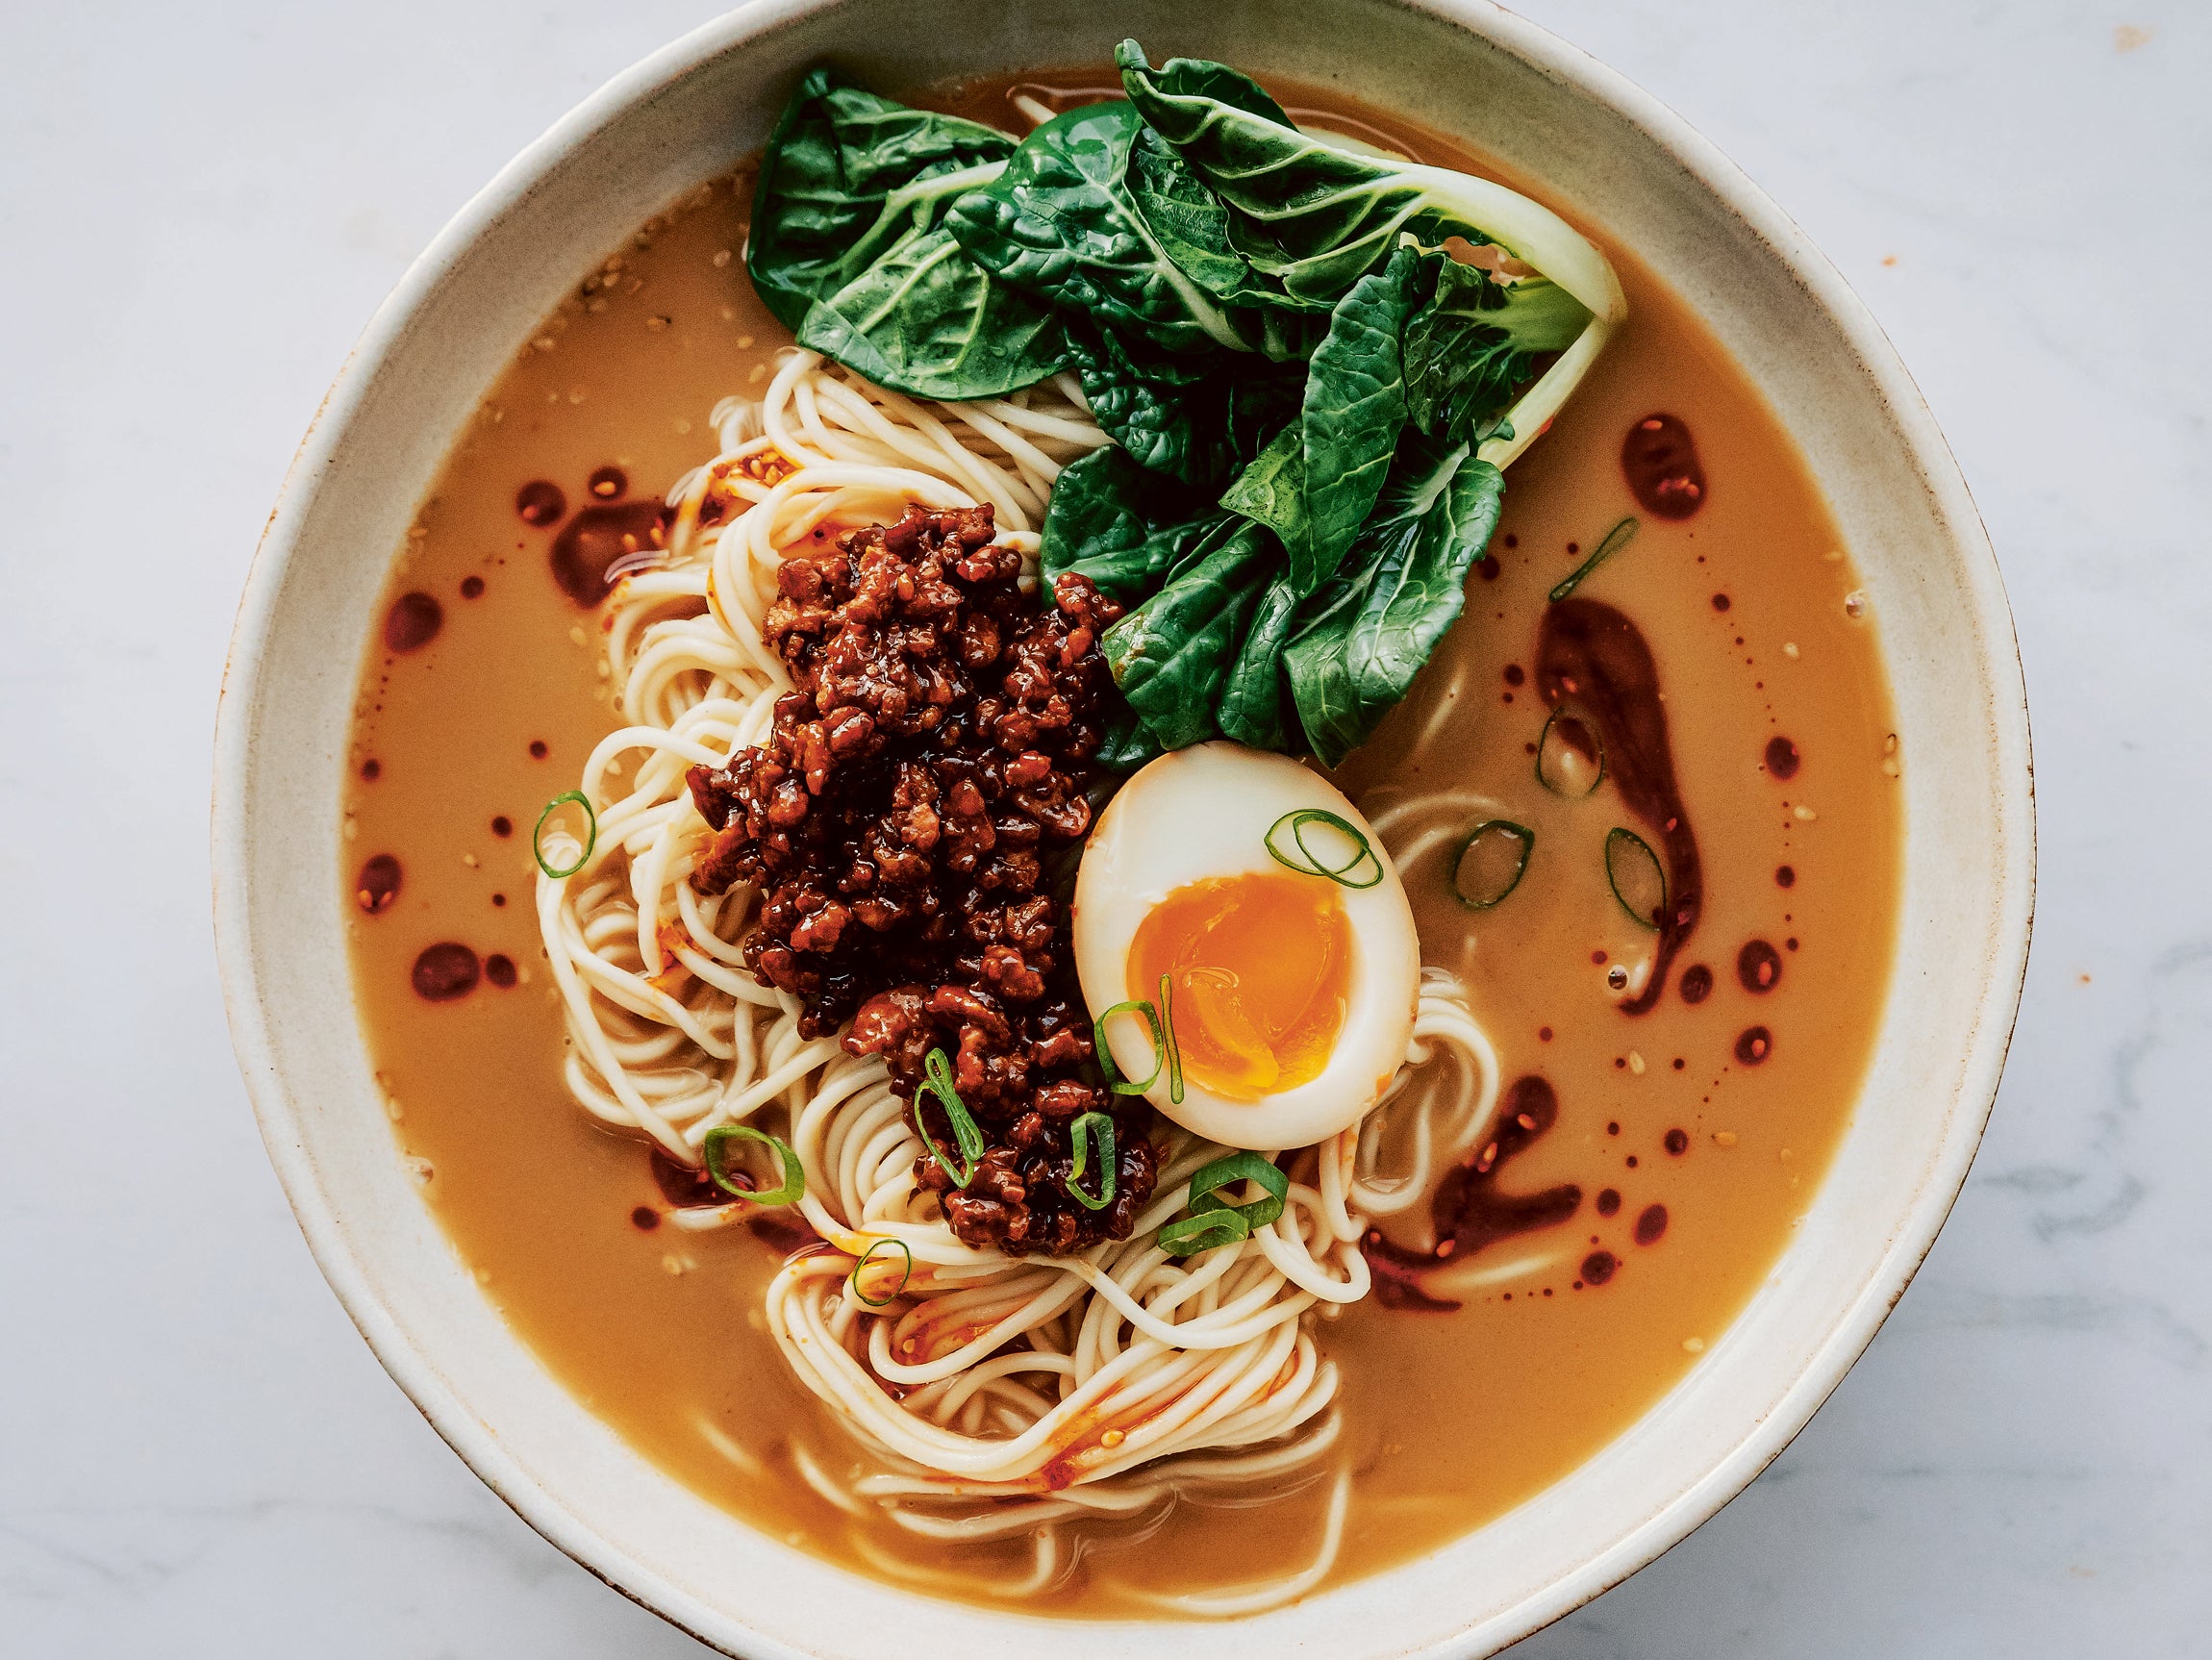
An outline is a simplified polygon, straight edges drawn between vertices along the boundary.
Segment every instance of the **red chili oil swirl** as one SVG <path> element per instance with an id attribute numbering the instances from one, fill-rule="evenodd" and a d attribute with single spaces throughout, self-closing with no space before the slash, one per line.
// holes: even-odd
<path id="1" fill-rule="evenodd" d="M 1435 1295 L 1420 1283 L 1423 1274 L 1472 1255 L 1501 1240 L 1563 1223 L 1578 1211 L 1583 1194 L 1577 1185 L 1565 1184 L 1524 1195 L 1500 1192 L 1496 1181 L 1506 1164 L 1554 1126 L 1560 1112 L 1556 1094 L 1546 1078 L 1527 1074 L 1510 1085 L 1499 1106 L 1495 1135 L 1444 1175 L 1430 1202 L 1436 1244 L 1433 1252 L 1420 1252 L 1395 1244 L 1371 1230 L 1362 1245 L 1372 1270 L 1377 1298 L 1386 1308 L 1447 1312 L 1460 1306 L 1459 1301 Z"/>
<path id="2" fill-rule="evenodd" d="M 563 590 L 579 607 L 594 608 L 609 592 L 609 569 L 619 562 L 660 547 L 672 514 L 659 501 L 640 500 L 591 506 L 582 509 L 564 526 L 554 541 L 550 555 L 553 575 Z"/>
<path id="3" fill-rule="evenodd" d="M 1635 625 L 1622 613 L 1601 602 L 1576 595 L 1546 606 L 1538 641 L 1536 679 L 1541 695 L 1554 709 L 1571 702 L 1598 727 L 1608 769 L 1628 811 L 1645 823 L 1664 851 L 1668 885 L 1656 958 L 1642 993 L 1618 1006 L 1628 1016 L 1646 1014 L 1664 994 L 1672 964 L 1697 926 L 1702 904 L 1702 865 L 1676 779 L 1664 703 L 1651 652 Z"/>
<path id="4" fill-rule="evenodd" d="M 1664 519 L 1680 520 L 1692 516 L 1704 504 L 1706 481 L 1690 429 L 1679 417 L 1662 413 L 1646 416 L 1633 425 L 1623 440 L 1621 461 L 1633 495 L 1647 513 Z"/>

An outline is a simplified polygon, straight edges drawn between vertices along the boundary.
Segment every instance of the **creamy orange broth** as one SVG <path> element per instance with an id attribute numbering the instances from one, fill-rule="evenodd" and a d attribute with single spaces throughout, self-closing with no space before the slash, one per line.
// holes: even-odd
<path id="1" fill-rule="evenodd" d="M 1870 627 L 1848 613 L 1853 567 L 1790 439 L 1705 329 L 1629 250 L 1609 245 L 1632 316 L 1559 421 L 1511 470 L 1502 525 L 1461 621 L 1404 704 L 1337 776 L 1370 812 L 1413 790 L 1481 796 L 1538 835 L 1525 879 L 1493 911 L 1463 910 L 1435 856 L 1406 869 L 1428 961 L 1459 971 L 1512 1079 L 1540 1074 L 1557 1092 L 1558 1124 L 1501 1167 L 1503 1192 L 1578 1187 L 1573 1216 L 1421 1276 L 1452 1312 L 1391 1309 L 1373 1297 L 1318 1328 L 1342 1371 L 1353 1506 L 1334 1579 L 1361 1575 L 1428 1550 L 1509 1509 L 1589 1458 L 1695 1366 L 1773 1265 L 1829 1160 L 1867 1064 L 1893 949 L 1901 830 L 1888 692 Z M 843 1430 L 792 1379 L 758 1313 L 776 1253 L 743 1229 L 695 1237 L 666 1227 L 642 1140 L 599 1128 L 566 1094 L 563 1027 L 533 920 L 530 827 L 612 723 L 595 619 L 556 586 L 547 563 L 554 531 L 516 513 L 525 485 L 555 483 L 567 507 L 654 497 L 716 448 L 706 415 L 723 394 L 758 390 L 784 335 L 750 293 L 741 257 L 750 176 L 709 186 L 648 223 L 518 348 L 425 501 L 368 635 L 344 818 L 357 993 L 366 1041 L 429 1204 L 499 1309 L 561 1381 L 645 1455 L 704 1497 L 805 1549 L 858 1566 L 855 1531 L 956 1594 L 987 1601 L 998 1571 L 1027 1571 L 1026 1545 L 940 1547 L 827 1506 L 791 1469 L 794 1446 L 842 1471 L 858 1457 Z M 1652 518 L 1580 591 L 1629 615 L 1656 658 L 1680 786 L 1704 866 L 1704 910 L 1670 978 L 1705 967 L 1714 990 L 1693 1007 L 1672 983 L 1649 1014 L 1629 1018 L 1605 974 L 1651 948 L 1605 886 L 1604 835 L 1627 817 L 1609 783 L 1584 802 L 1546 794 L 1530 761 L 1546 717 L 1533 658 L 1546 593 L 1634 504 L 1619 458 L 1629 427 L 1658 411 L 1686 422 L 1701 458 L 1709 497 L 1686 522 Z M 1161 1521 L 1093 1529 L 1054 1614 L 1139 1613 L 1124 1586 L 1172 1592 L 1257 1578 L 1311 1560 L 1328 1490 L 1317 1480 L 1259 1506 L 1182 1500 Z M 1286 104 L 1436 162 L 1494 173 L 1458 144 L 1312 88 L 1283 88 Z M 435 1002 L 414 989 L 417 959 L 435 943 L 465 945 L 486 968 L 472 991 Z M 1004 82 L 958 89 L 943 106 L 1007 123 Z M 1786 783 L 1764 761 L 1777 736 L 1802 759 Z M 620 496 L 595 498 L 588 481 L 608 466 L 625 475 Z M 1026 78 L 1031 85 L 1101 86 L 1096 71 Z M 1769 1034 L 1750 1065 L 1737 1051 L 1752 1027 Z M 1394 1238 L 1425 1248 L 1419 1220 Z"/>

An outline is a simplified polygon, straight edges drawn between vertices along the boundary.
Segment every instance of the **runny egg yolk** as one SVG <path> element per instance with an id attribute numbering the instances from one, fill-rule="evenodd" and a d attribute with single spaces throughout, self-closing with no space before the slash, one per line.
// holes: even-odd
<path id="1" fill-rule="evenodd" d="M 1185 1072 L 1195 1083 L 1225 1099 L 1253 1100 L 1295 1088 L 1321 1074 L 1329 1059 L 1345 1015 L 1352 969 L 1352 930 L 1337 886 L 1324 879 L 1285 870 L 1199 879 L 1175 889 L 1148 913 L 1131 940 L 1127 968 L 1132 993 L 1156 1000 L 1162 975 L 1170 977 L 1173 1026 Z"/>

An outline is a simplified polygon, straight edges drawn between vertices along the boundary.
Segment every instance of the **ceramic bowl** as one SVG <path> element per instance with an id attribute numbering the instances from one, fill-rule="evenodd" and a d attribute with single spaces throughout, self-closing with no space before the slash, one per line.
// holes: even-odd
<path id="1" fill-rule="evenodd" d="M 1675 1390 L 1571 1476 L 1436 1554 L 1249 1621 L 1239 1646 L 1347 1659 L 1490 1653 L 1646 1564 L 1718 1509 L 1783 1448 L 1857 1358 L 1923 1259 L 1964 1179 L 1998 1083 L 2024 965 L 2032 896 L 2031 783 L 2023 680 L 1998 572 L 1960 475 L 1917 390 L 1863 306 L 1774 204 L 1672 113 L 1577 50 L 1478 0 L 768 0 L 704 27 L 616 79 L 520 156 L 448 225 L 377 314 L 329 395 L 284 486 L 243 598 L 221 708 L 214 823 L 218 940 L 236 1045 L 270 1152 L 315 1258 L 381 1361 L 457 1452 L 545 1538 L 630 1596 L 732 1654 L 933 1659 L 1044 1640 L 1068 1660 L 1127 1655 L 1128 1625 L 1035 1622 L 922 1597 L 805 1556 L 712 1507 L 642 1460 L 553 1381 L 478 1291 L 402 1170 L 354 1019 L 340 902 L 340 784 L 349 716 L 380 585 L 451 440 L 540 316 L 643 217 L 758 148 L 797 70 L 825 56 L 891 85 L 1105 57 L 1117 38 L 1348 88 L 1473 141 L 1646 260 L 1692 301 L 1800 441 L 1863 570 L 1892 676 L 1906 768 L 1907 845 L 1900 950 L 1874 1061 L 1848 1138 L 1791 1246 L 1746 1310 Z M 1158 1660 L 1219 1652 L 1219 1628 L 1162 1623 L 1142 1637 Z"/>

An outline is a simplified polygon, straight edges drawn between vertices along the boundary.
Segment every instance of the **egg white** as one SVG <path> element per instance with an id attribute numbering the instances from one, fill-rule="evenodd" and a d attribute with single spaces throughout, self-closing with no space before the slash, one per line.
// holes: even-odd
<path id="1" fill-rule="evenodd" d="M 1149 763 L 1120 789 L 1092 830 L 1078 871 L 1072 917 L 1073 948 L 1081 988 L 1093 1016 L 1131 997 L 1156 1001 L 1158 989 L 1128 984 L 1129 947 L 1144 918 L 1174 890 L 1202 879 L 1278 870 L 1265 840 L 1284 814 L 1311 808 L 1335 813 L 1365 833 L 1382 865 L 1384 879 L 1369 889 L 1339 887 L 1353 944 L 1346 1011 L 1327 1064 L 1320 1074 L 1302 1085 L 1254 1100 L 1228 1100 L 1187 1079 L 1183 1101 L 1172 1101 L 1165 1068 L 1145 1095 L 1163 1115 L 1196 1134 L 1228 1146 L 1273 1152 L 1317 1143 L 1356 1122 L 1378 1102 L 1406 1058 L 1419 999 L 1420 949 L 1410 904 L 1379 839 L 1340 791 L 1288 757 L 1219 741 L 1181 749 Z M 1108 1039 L 1118 1069 L 1126 1078 L 1143 1078 L 1153 1069 L 1154 1054 L 1142 1019 L 1117 1019 Z"/>

